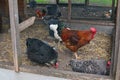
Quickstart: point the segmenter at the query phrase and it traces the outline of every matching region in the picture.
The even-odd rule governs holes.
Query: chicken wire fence
[[[92,20],[90,19],[101,20],[110,20],[112,15],[112,9],[107,7],[103,7],[95,6],[97,7],[91,6],[79,6],[81,7],[72,6],[71,17],[73,19],[88,19]]]
[[[116,15],[115,17],[114,15],[116,14],[116,6],[115,8],[117,0],[71,0],[71,6],[72,4],[71,11],[71,19],[75,19],[80,20],[80,19],[89,20],[115,20]],[[35,1],[37,6],[38,8],[38,6],[41,7],[37,4],[48,4],[46,5],[50,4],[48,5],[52,4],[56,4],[56,0],[27,0],[27,3],[30,3],[31,1]],[[65,7],[60,8],[64,10],[61,10],[62,16],[62,18],[67,18],[66,15],[66,14],[68,11],[67,7],[68,8],[67,6]],[[59,3],[62,4],[69,4],[68,0],[59,0]],[[60,5],[57,6],[61,7]],[[87,3],[85,2],[88,1]]]

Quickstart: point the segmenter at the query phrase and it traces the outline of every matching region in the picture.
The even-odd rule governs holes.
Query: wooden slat
[[[56,0],[56,4],[59,4],[59,0]]]
[[[19,16],[22,17],[24,16],[24,7],[25,9],[24,1],[27,1],[25,0],[18,0],[18,8]]]
[[[68,21],[71,20],[71,0],[68,0]]]
[[[20,32],[32,25],[33,25],[36,17],[32,17],[24,21],[19,24],[18,25],[19,32]],[[8,30],[8,32],[11,32],[11,30]]]
[[[2,27],[3,29],[2,24],[2,14],[0,12],[0,33],[2,33]]]
[[[88,6],[89,4],[89,0],[85,0],[85,5]]]
[[[28,19],[19,24],[19,30],[20,32],[27,28],[33,24],[34,24],[35,18],[37,17],[32,17]]]
[[[69,20],[69,22],[80,23],[87,24],[91,24],[95,25],[93,24],[97,25],[101,25],[110,26],[114,26],[115,24],[110,21],[99,21],[95,20],[97,21],[91,20],[92,21],[88,20],[71,20],[73,19]]]
[[[117,66],[116,75],[115,80],[120,80],[120,61],[119,63],[120,59],[120,39],[119,42],[119,46],[118,53]]]
[[[118,0],[118,5],[117,5],[116,35],[115,36],[116,38],[115,38],[115,52],[113,54],[114,54],[114,58],[113,58],[114,61],[113,61],[113,63],[112,63],[113,65],[112,66],[113,66],[113,76],[115,76],[116,75],[116,78],[120,76],[116,75],[116,71],[117,71],[116,67],[117,67],[117,65],[119,62],[117,62],[118,56],[119,55],[118,53],[119,53],[119,40],[120,40],[120,0]],[[120,71],[120,70],[118,69]],[[119,65],[120,66],[120,65]],[[120,74],[119,74],[120,75]],[[116,79],[117,80],[117,79]],[[119,80],[119,79],[118,80]]]
[[[13,56],[15,71],[18,72],[19,70],[20,60],[21,62],[20,57],[21,50],[20,45],[20,39],[18,27],[18,21],[19,23],[18,18],[18,9],[17,0],[9,0],[9,5],[10,19],[11,33],[12,44],[13,50]]]
[[[116,15],[115,12],[115,0],[112,0],[112,17],[111,17],[113,21],[115,16]]]

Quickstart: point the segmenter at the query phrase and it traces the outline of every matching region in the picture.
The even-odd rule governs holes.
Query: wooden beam
[[[24,0],[24,13],[25,17],[29,16],[27,14],[27,0]]]
[[[2,24],[2,14],[0,12],[0,33],[2,33],[2,27],[3,29]]]
[[[68,0],[68,21],[71,20],[71,3],[72,5],[71,1],[72,0]]]
[[[113,65],[113,75],[114,77],[119,77],[120,76],[120,73],[119,76],[116,74],[117,69],[117,65],[119,61],[117,61],[118,59],[118,55],[120,54],[119,51],[119,47],[120,33],[120,0],[118,0],[117,7],[117,14],[116,19],[117,17],[116,22],[116,29],[115,42],[115,52],[113,53],[114,55],[113,61],[114,59],[113,63],[112,67]],[[118,71],[120,71],[119,68]],[[115,76],[115,75],[116,75],[117,76]],[[116,78],[116,80],[117,80],[117,79]],[[119,80],[119,79],[118,78],[118,80]]]
[[[85,5],[88,6],[89,4],[89,0],[85,0]]]
[[[56,0],[56,4],[59,4],[59,0]]]
[[[19,30],[20,32],[32,25],[33,25],[36,17],[32,17],[28,19],[19,24]]]
[[[18,17],[18,4],[17,0],[9,0],[9,7],[10,19],[11,33],[12,44],[13,50],[13,56],[15,71],[18,72],[19,70],[20,60],[21,62],[20,57],[21,52],[20,43],[20,39],[18,25],[19,20]]]
[[[36,17],[30,17],[30,18],[24,21],[19,24],[18,25],[19,32],[20,32],[32,25],[33,25]],[[10,28],[8,31],[9,32],[11,32]]]
[[[115,80],[120,80],[120,61],[119,63],[120,59],[120,39],[119,41],[119,45],[118,54],[117,63],[117,67]]]
[[[112,0],[112,12],[111,19],[113,20],[114,19],[116,14],[115,13],[115,0]]]

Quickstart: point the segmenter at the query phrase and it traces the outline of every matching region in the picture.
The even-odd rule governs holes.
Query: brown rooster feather
[[[77,52],[78,49],[83,46],[87,44],[93,39],[95,34],[96,34],[96,29],[92,27],[91,26],[90,30],[71,30],[67,28],[64,28],[62,31],[61,36],[62,40],[68,49],[69,49],[73,52],[75,53],[75,57],[77,58],[78,57],[76,52]]]

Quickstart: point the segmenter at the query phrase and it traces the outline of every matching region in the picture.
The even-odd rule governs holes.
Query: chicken
[[[45,64],[49,66],[51,65],[55,67],[56,69],[58,66],[58,61],[57,63],[58,54],[53,47],[52,47],[46,43],[40,40],[32,38],[27,38],[29,39],[26,39],[27,53],[28,58],[32,61],[40,64]]]
[[[60,47],[60,42],[61,44],[62,40],[60,36],[61,28],[62,30],[63,26],[61,22],[61,20],[60,22],[58,18],[52,18],[50,19],[49,19],[47,23],[49,26],[49,35],[55,38],[58,43],[57,46],[57,48]]]
[[[70,28],[64,28],[61,33],[61,38],[64,43],[68,49],[70,49],[73,53],[74,51],[75,58],[77,59],[78,58],[77,51],[79,48],[89,43],[94,37],[96,33],[96,29],[92,27],[91,26],[90,30],[70,30]]]
[[[38,18],[43,19],[47,12],[43,9],[41,10],[43,11],[37,10],[36,9],[36,14]]]
[[[59,42],[63,40],[61,38],[58,34],[58,30],[57,32],[58,24],[50,24],[50,31],[51,29],[54,33],[54,37],[59,40]]]
[[[61,52],[60,43],[62,42],[62,41],[61,37],[59,35],[57,30],[58,28],[58,24],[50,24],[50,30],[52,30],[54,34],[55,39],[59,40],[58,41],[57,48],[59,48]]]
[[[106,66],[107,62],[106,61],[101,59],[99,60],[95,59],[91,60],[78,60],[72,59],[74,60],[70,60],[70,65],[73,71],[78,72],[84,73],[97,74],[102,75],[106,75],[107,69],[106,71]]]

